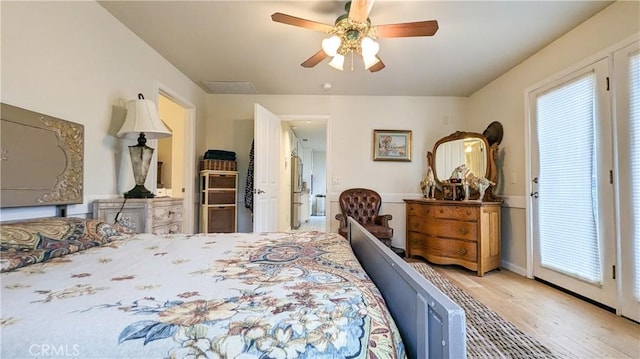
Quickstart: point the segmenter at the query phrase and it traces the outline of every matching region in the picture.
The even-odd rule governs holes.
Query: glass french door
[[[614,279],[615,247],[616,243],[613,204],[613,185],[610,178],[613,165],[610,106],[609,96],[607,92],[608,60],[605,58],[529,93],[531,148],[532,199],[533,269],[534,276],[611,307],[617,307],[616,283]]]
[[[618,144],[617,148],[618,166],[618,196],[619,200],[618,209],[620,241],[619,270],[620,314],[640,322],[640,45],[636,42],[614,53],[614,75],[616,95],[615,106]]]

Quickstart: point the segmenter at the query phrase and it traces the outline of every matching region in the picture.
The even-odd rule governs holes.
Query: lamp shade
[[[332,36],[323,40],[322,41],[322,48],[325,53],[329,56],[334,57],[337,53],[337,51],[341,44],[341,41],[339,37],[335,35]]]
[[[171,136],[171,132],[160,119],[158,113],[157,109],[153,101],[144,99],[143,95],[139,93],[139,99],[127,101],[127,115],[125,120],[117,135],[122,138],[135,139],[143,132],[148,139],[153,139],[167,137]]]
[[[343,69],[344,60],[344,56],[339,54],[336,54],[330,62],[329,65],[330,66],[338,70],[342,71]]]
[[[362,55],[364,56],[368,56],[372,57],[376,55],[378,53],[379,49],[379,44],[369,37],[366,37],[362,39],[361,43]]]

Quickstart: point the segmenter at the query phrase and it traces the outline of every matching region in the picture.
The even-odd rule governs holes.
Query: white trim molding
[[[520,195],[522,196],[499,196],[503,201],[503,207],[526,209],[527,198],[528,197]]]

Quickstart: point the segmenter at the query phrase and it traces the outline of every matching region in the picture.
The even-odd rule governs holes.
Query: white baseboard
[[[526,277],[527,273],[526,269],[508,262],[504,261],[501,262],[501,267],[503,268],[511,271],[522,276]]]

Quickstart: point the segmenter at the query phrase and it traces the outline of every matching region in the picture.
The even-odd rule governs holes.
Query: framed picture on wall
[[[412,130],[379,130],[377,129],[373,131],[373,161],[411,161],[412,134]]]

